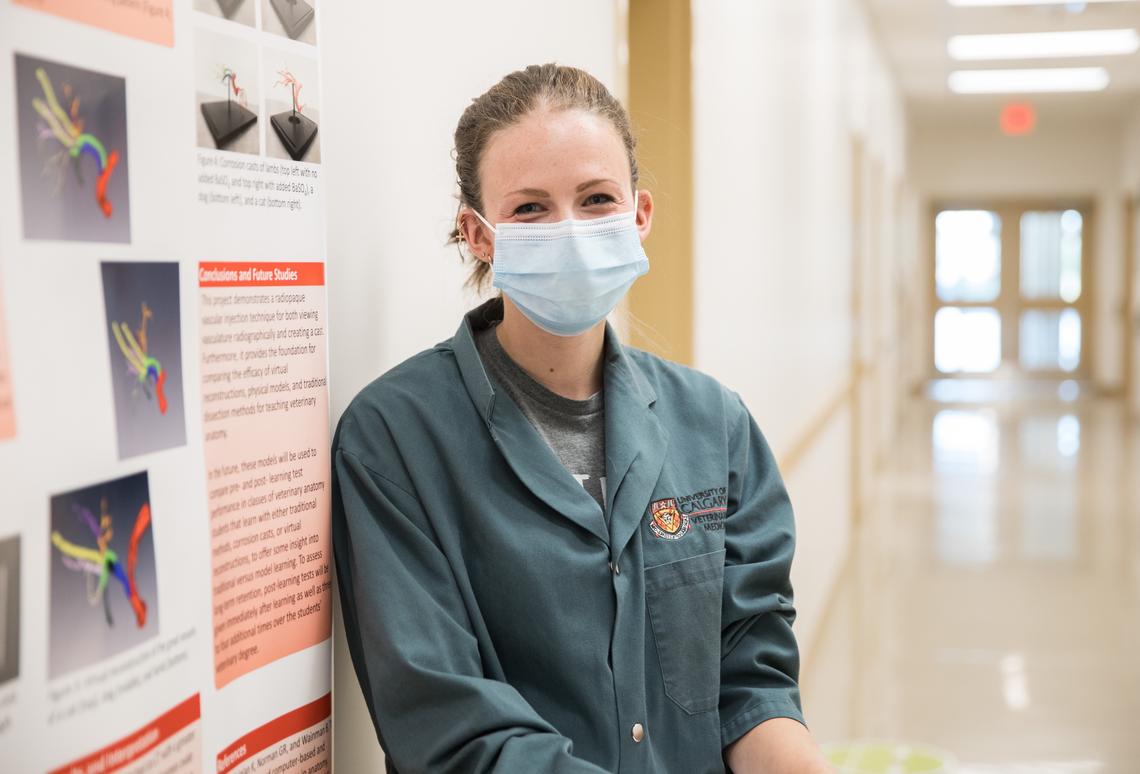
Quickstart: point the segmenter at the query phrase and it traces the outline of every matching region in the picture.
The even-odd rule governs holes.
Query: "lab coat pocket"
[[[646,600],[662,671],[665,694],[688,713],[694,714],[715,709],[719,704],[721,634],[720,629],[725,551],[723,549],[651,567],[645,568]]]

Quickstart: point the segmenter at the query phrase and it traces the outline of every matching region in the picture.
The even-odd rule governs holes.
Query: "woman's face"
[[[493,224],[508,222],[554,222],[570,219],[593,219],[636,209],[639,234],[643,242],[650,232],[653,204],[649,192],[641,190],[635,203],[631,180],[631,171],[624,145],[615,127],[607,118],[582,110],[553,110],[543,108],[531,112],[516,123],[494,134],[485,148],[480,167],[484,216]],[[467,210],[461,214],[461,227],[475,257],[490,263],[494,252],[494,234]]]

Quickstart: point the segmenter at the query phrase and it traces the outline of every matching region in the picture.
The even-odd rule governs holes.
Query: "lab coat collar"
[[[569,472],[511,399],[496,401],[496,393],[474,343],[474,332],[503,318],[503,300],[498,296],[467,312],[451,342],[466,388],[493,437],[516,474],[536,496],[610,546],[612,558],[616,560],[636,530],[663,465],[669,435],[651,409],[658,396],[645,375],[621,343],[611,323],[605,322],[604,392],[606,465],[606,508],[610,515],[608,528],[601,509]]]

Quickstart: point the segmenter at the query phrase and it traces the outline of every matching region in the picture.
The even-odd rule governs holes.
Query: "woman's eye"
[[[592,206],[602,204],[610,203],[614,201],[613,197],[607,194],[601,193],[595,193],[586,198],[584,202],[584,206]]]
[[[530,202],[519,206],[514,211],[514,215],[520,215],[533,214],[540,211],[540,208],[538,204],[534,202]]]

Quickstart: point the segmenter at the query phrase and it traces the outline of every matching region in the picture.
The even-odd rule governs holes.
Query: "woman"
[[[334,547],[350,651],[390,769],[401,772],[721,772],[828,772],[803,723],[797,684],[798,662],[790,571],[794,545],[793,514],[771,452],[738,395],[699,372],[622,345],[605,318],[648,264],[640,244],[650,232],[654,201],[638,189],[634,142],[625,110],[594,77],[572,68],[544,64],[510,74],[467,108],[454,135],[461,202],[453,239],[467,246],[476,286],[491,282],[504,292],[466,314],[454,337],[399,364],[363,390],[342,417],[334,443]]]

